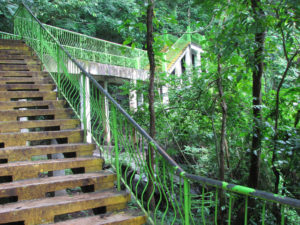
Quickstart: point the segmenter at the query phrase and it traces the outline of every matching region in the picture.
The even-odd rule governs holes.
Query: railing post
[[[57,90],[58,94],[60,94],[61,82],[60,66],[60,48],[58,44],[57,46]]]
[[[81,127],[84,131],[84,134],[85,142],[90,143],[92,142],[91,127],[91,118],[90,114],[91,110],[90,103],[90,86],[89,77],[88,79],[85,75],[81,74],[80,83],[81,83],[80,88],[80,104],[81,110],[80,108],[81,116],[81,121],[82,119]]]
[[[119,153],[118,140],[117,123],[117,118],[116,111],[115,107],[112,107],[112,111],[113,129],[114,142],[115,156],[115,165],[117,176],[117,188],[120,192],[121,188],[121,175],[119,161]]]
[[[40,54],[41,60],[43,63],[43,50],[42,35],[42,28],[43,27],[39,26],[39,34],[40,48]]]
[[[184,181],[184,209],[185,225],[190,225],[190,218],[189,220],[190,214],[190,205],[191,207],[190,198],[190,190],[189,181],[187,177],[185,176],[185,172],[182,172],[181,175]]]
[[[90,95],[90,79],[87,77],[85,77],[85,103],[86,111],[85,109],[86,116],[85,114],[86,120],[86,142],[88,143],[92,143],[91,123],[91,112]]]

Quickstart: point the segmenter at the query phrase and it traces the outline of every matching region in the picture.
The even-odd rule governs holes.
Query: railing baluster
[[[205,194],[205,188],[206,187],[202,186],[202,199],[201,210],[201,214],[203,225],[206,225],[206,221],[204,213],[204,208]]]
[[[262,209],[262,225],[266,224],[265,223],[265,219],[266,207],[266,201],[264,201]]]
[[[248,215],[248,196],[246,196],[245,199],[245,208],[244,221],[244,225],[247,225]]]
[[[232,209],[232,203],[233,197],[231,193],[230,195],[229,200],[229,204],[228,219],[228,225],[232,224],[231,223],[231,219]]]
[[[281,225],[284,225],[285,223],[285,206],[283,205],[281,205]]]
[[[218,188],[216,188],[215,201],[215,209],[214,220],[216,225],[218,224],[217,219],[218,221]]]

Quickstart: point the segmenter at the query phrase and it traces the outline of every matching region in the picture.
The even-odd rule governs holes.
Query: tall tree
[[[155,72],[155,66],[156,68],[155,62],[153,44],[154,40],[153,35],[153,25],[154,9],[154,5],[155,1],[153,0],[148,0],[147,15],[147,49],[148,57],[150,65],[149,90],[149,96],[148,94],[149,101],[150,123],[150,137],[155,138],[156,129],[155,128],[155,113],[154,102],[155,94],[154,90]],[[150,203],[150,208],[154,210],[155,208],[155,200],[153,196],[152,196],[154,189],[154,181],[153,183],[154,175],[154,150],[152,145],[149,145],[149,148],[147,154],[147,160],[150,172],[149,184],[148,191],[147,190]]]
[[[261,144],[261,137],[262,129],[261,131],[262,113],[262,92],[261,87],[262,77],[264,70],[264,54],[265,32],[265,28],[262,23],[265,15],[264,11],[261,5],[261,0],[251,0],[251,10],[254,18],[256,30],[255,33],[255,44],[256,48],[254,52],[254,60],[252,68],[252,79],[253,115],[253,128],[252,139],[251,158],[249,175],[248,180],[248,184],[250,187],[257,188],[259,179],[260,166]]]

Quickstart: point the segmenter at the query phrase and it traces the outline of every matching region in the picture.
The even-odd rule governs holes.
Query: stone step
[[[0,44],[9,44],[7,45],[12,44],[19,45],[17,44],[23,45],[26,43],[22,40],[18,40],[4,39],[0,39]]]
[[[81,122],[77,119],[57,119],[55,120],[38,120],[18,121],[0,122],[0,133],[19,132],[23,129],[41,128],[58,127],[60,131],[61,130],[69,129],[73,129],[79,126]]]
[[[96,216],[87,217],[69,220],[52,224],[50,225],[141,225],[146,223],[147,219],[145,215],[144,215],[139,211],[125,210],[127,211],[114,212]]]
[[[13,55],[25,55],[30,56],[32,55],[32,51],[28,50],[24,50],[8,49],[0,49],[0,56]]]
[[[99,158],[93,158],[84,157],[82,158],[72,158],[56,159],[37,161],[14,162],[10,163],[0,164],[0,177],[12,177],[11,181],[15,181],[36,178],[38,178],[42,173],[52,171],[80,168],[85,168],[81,171],[84,173],[101,171],[102,169],[103,160]]]
[[[128,193],[111,191],[105,191],[93,193],[89,193],[71,196],[64,196],[35,200],[26,201],[17,203],[8,204],[0,207],[0,217],[3,223],[9,223],[22,221],[26,225],[33,225],[45,223],[49,223],[54,222],[54,217],[57,215],[61,215],[74,212],[96,208],[105,207],[106,211],[110,211],[116,209],[123,209],[127,203],[130,199],[130,195]]]
[[[0,111],[9,110],[17,110],[21,108],[31,108],[42,107],[46,107],[49,109],[62,109],[66,103],[64,100],[51,100],[49,101],[16,101],[6,102],[0,101]]]
[[[57,97],[57,93],[53,91],[30,91],[32,92],[26,91],[10,91],[12,92],[6,91],[0,91],[0,101],[10,101],[13,99],[26,99],[39,98],[43,98],[40,100],[56,100]]]
[[[20,110],[16,110],[0,111],[0,117],[2,122],[13,121],[18,121],[19,116],[20,117],[45,116],[54,116],[54,119],[67,119],[71,117],[73,112],[73,110],[69,108],[65,108],[63,109],[38,109]]]
[[[0,71],[0,78],[5,77],[9,78],[10,77],[14,78],[15,80],[16,78],[20,79],[20,77],[31,78],[31,77],[35,77],[44,78],[49,76],[47,72],[37,71],[36,72],[30,71]]]
[[[23,132],[9,133],[0,133],[0,142],[4,148],[8,147],[21,146],[26,146],[27,141],[28,142],[45,140],[62,139],[67,139],[67,143],[78,143],[83,142],[83,131],[78,129],[77,129],[72,130],[52,131],[31,132],[27,132],[21,133]]]
[[[13,182],[5,183],[0,184],[0,198],[17,197],[18,201],[29,200],[41,198],[45,198],[46,193],[49,192],[64,190],[68,188],[73,189],[77,187],[93,186],[95,192],[96,191],[106,189],[110,189],[114,187],[114,182],[117,176],[111,172],[107,171],[100,171],[96,173],[77,174],[73,175],[59,176],[43,178],[38,178]]]
[[[6,44],[6,43],[1,44],[0,42],[0,49],[3,50],[12,50],[27,51],[31,50],[30,47],[29,47],[24,44],[13,44],[15,43],[9,44],[10,43]]]
[[[41,71],[41,66],[37,64],[31,64],[33,65],[27,64],[0,64],[0,71]]]
[[[23,65],[25,64],[30,65],[41,65],[41,62],[37,60],[29,59],[24,60],[23,58],[23,60],[19,60],[5,59],[0,59],[0,64],[6,64],[10,65],[8,64]]]
[[[15,60],[19,60],[34,59],[34,60],[38,59],[38,57],[34,55],[30,56],[32,55],[24,55],[21,54],[17,55],[0,55],[0,59],[3,60],[10,60],[8,59]]]
[[[52,84],[53,82],[53,80],[49,77],[45,78],[35,77],[0,77],[0,84],[16,84],[20,83],[25,84]]]
[[[2,86],[0,83],[0,92],[3,91],[17,91],[21,90],[36,91],[41,91],[39,92],[51,91],[55,89],[55,85],[53,84],[4,84],[6,85],[2,84]]]
[[[60,144],[29,146],[9,147],[1,149],[0,150],[0,159],[3,160],[7,160],[7,162],[23,161],[30,160],[31,160],[33,156],[38,156],[50,154],[67,153],[75,153],[74,157],[81,157],[92,156],[94,151],[96,147],[95,144],[77,143],[70,143],[68,144]]]

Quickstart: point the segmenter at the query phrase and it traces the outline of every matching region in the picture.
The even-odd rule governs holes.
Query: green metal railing
[[[299,210],[300,204],[299,200],[281,196],[219,181],[186,173],[166,152],[160,145],[147,134],[108,93],[74,58],[53,34],[44,25],[40,23],[27,6],[22,3],[16,13],[14,19],[14,30],[16,35],[21,37],[35,52],[42,62],[44,67],[50,74],[58,87],[58,91],[62,94],[81,121],[87,142],[95,141],[100,148],[101,156],[115,169],[117,176],[117,188],[121,189],[122,185],[126,186],[141,207],[147,214],[151,223],[156,224],[218,224],[220,218],[227,224],[231,224],[235,221],[242,219],[242,224],[272,224],[275,207],[280,208],[281,224],[300,224]],[[155,163],[154,172],[148,164],[146,158],[149,145],[155,149]],[[155,188],[149,193],[149,186],[152,182]],[[155,207],[150,203],[153,198],[155,199]]]
[[[99,39],[95,38],[75,32],[52,26],[43,24],[46,29],[56,38],[74,58],[79,59],[91,61],[98,62],[105,64],[121,66],[132,68],[140,69],[140,61],[143,56],[147,54],[146,51],[139,49],[135,48],[133,49],[129,47],[122,45]]]
[[[4,32],[1,32],[0,30],[0,39],[9,40],[21,40],[22,38],[22,37],[17,35]]]

